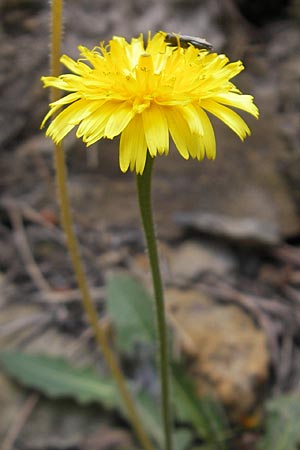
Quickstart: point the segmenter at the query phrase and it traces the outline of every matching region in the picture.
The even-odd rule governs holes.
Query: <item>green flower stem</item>
[[[162,413],[163,422],[165,437],[165,450],[172,450],[172,423],[170,397],[170,378],[169,367],[168,344],[168,334],[165,316],[165,309],[162,282],[161,278],[157,248],[153,221],[151,199],[151,179],[153,160],[148,152],[145,168],[142,175],[137,175],[137,185],[140,210],[148,252],[149,260],[151,269],[156,309],[156,316],[158,336],[159,354],[159,366],[161,383]]]
[[[123,375],[116,358],[109,345],[105,331],[99,322],[97,312],[91,296],[89,290],[79,251],[76,237],[74,232],[70,205],[67,184],[67,173],[64,152],[62,145],[55,145],[54,150],[54,161],[55,165],[57,190],[60,207],[62,224],[66,237],[67,244],[73,267],[82,297],[83,306],[88,319],[89,324],[95,336],[96,340],[115,381],[134,430],[144,450],[154,450],[141,422],[135,405],[128,389]],[[52,0],[52,10],[51,71],[52,76],[58,76],[60,71],[59,59],[61,43],[62,0]],[[52,89],[51,96],[53,102],[59,98],[59,91]]]

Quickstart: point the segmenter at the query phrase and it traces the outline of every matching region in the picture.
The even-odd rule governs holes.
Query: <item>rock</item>
[[[170,250],[169,257],[170,277],[173,282],[177,283],[181,281],[186,281],[188,282],[194,280],[202,274],[208,272],[223,276],[233,271],[236,265],[233,255],[230,252],[225,246],[212,241],[208,242],[202,241],[186,241],[178,247]]]
[[[166,158],[157,158],[156,167],[159,171],[156,176],[155,189],[159,194],[154,204],[159,222],[163,224],[170,223],[171,217],[179,225],[178,218],[204,215],[214,221],[218,220],[218,232],[223,237],[222,228],[225,219],[230,219],[226,229],[233,227],[242,227],[246,239],[266,245],[274,244],[291,236],[295,236],[299,231],[299,219],[291,191],[284,176],[278,170],[279,153],[282,149],[281,137],[273,132],[273,126],[270,119],[265,119],[252,125],[253,129],[252,137],[245,141],[243,147],[229,130],[216,123],[216,131],[219,147],[217,143],[217,156],[215,161],[184,161],[176,154],[172,153]],[[205,224],[205,231],[209,231],[210,224]],[[266,135],[272,142],[266,143]],[[268,165],[263,161],[268,158]]]
[[[203,233],[243,243],[261,245],[277,245],[280,241],[280,233],[276,223],[266,221],[251,217],[244,217],[237,218],[212,212],[198,212],[194,213],[187,213],[177,214],[176,219],[175,217],[176,222],[189,228],[195,229]]]
[[[181,291],[171,289],[166,292],[168,313],[181,349],[190,359],[188,370],[194,379],[198,395],[213,394],[225,405],[231,418],[237,421],[251,412],[262,399],[259,395],[265,390],[268,379],[268,369],[269,357],[266,338],[264,334],[255,324],[251,317],[243,310],[233,305],[218,303],[211,298],[195,290]]]

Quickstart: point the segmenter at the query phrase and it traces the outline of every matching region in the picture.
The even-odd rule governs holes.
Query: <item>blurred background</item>
[[[244,117],[253,133],[243,144],[230,130],[213,119],[217,140],[217,157],[215,161],[184,161],[173,147],[169,156],[156,158],[154,176],[154,206],[166,293],[169,322],[173,329],[176,351],[187,360],[186,369],[195,383],[199,396],[212,392],[224,407],[230,420],[240,431],[238,440],[231,448],[255,450],[262,431],[266,401],[281,394],[299,395],[300,381],[300,65],[300,0],[125,0],[65,0],[63,52],[77,59],[79,44],[92,48],[113,35],[132,36],[162,30],[206,38],[218,53],[225,53],[232,61],[241,59],[247,69],[233,82],[244,92],[253,95],[260,110],[260,120]],[[56,201],[51,141],[38,128],[48,108],[48,92],[42,89],[40,77],[49,74],[49,2],[45,0],[0,0],[0,87],[0,189],[0,349],[18,349],[64,356],[82,364],[101,364],[81,310],[80,299],[67,254]],[[133,275],[151,288],[139,219],[134,175],[121,173],[118,166],[118,140],[103,140],[88,150],[72,134],[65,141],[70,193],[76,227],[89,281],[103,320],[110,321],[105,311],[105,285],[110,274],[120,271]],[[49,449],[101,449],[129,447],[130,436],[115,419],[94,407],[81,407],[71,402],[54,402],[34,395],[16,384],[3,371],[0,375],[0,449],[44,450]],[[138,383],[155,383],[154,371],[141,356],[124,365]],[[7,438],[30,399],[34,403],[19,433],[12,440]],[[99,416],[102,422],[101,437],[99,443]],[[300,442],[299,434],[292,447],[296,449]]]

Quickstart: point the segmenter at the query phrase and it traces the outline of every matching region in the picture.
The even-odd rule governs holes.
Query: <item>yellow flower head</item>
[[[166,33],[158,32],[152,38],[149,32],[147,44],[142,35],[128,43],[123,37],[112,37],[107,47],[103,44],[92,50],[80,46],[81,57],[77,62],[64,54],[60,60],[72,73],[62,75],[58,77],[41,77],[45,87],[54,87],[70,93],[59,100],[50,104],[50,109],[41,126],[54,114],[54,118],[46,132],[57,144],[77,125],[76,136],[89,146],[104,137],[111,139],[121,134],[119,158],[121,171],[126,172],[129,168],[139,174],[143,173],[147,152],[154,158],[157,154],[168,154],[170,134],[180,154],[186,159],[190,157],[200,160],[206,155],[210,160],[215,158],[216,148],[214,131],[210,120],[206,112],[213,114],[221,120],[243,140],[251,132],[242,118],[229,107],[235,107],[258,117],[258,108],[254,105],[252,96],[242,94],[230,80],[244,69],[240,61],[230,63],[226,56],[208,52],[190,45],[186,48],[182,47],[178,38],[178,46],[171,46],[165,41]],[[56,114],[61,107],[65,107],[62,111]]]

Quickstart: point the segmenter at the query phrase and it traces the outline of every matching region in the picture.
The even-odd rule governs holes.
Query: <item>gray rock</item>
[[[272,222],[269,222],[251,217],[242,218],[237,218],[211,212],[187,213],[177,214],[175,219],[178,224],[195,229],[203,233],[219,237],[249,244],[275,245],[280,242],[280,233],[277,224]]]
[[[225,276],[234,270],[236,263],[232,254],[225,246],[214,242],[203,242],[189,241],[183,243],[177,248],[170,250],[168,259],[170,270],[170,277],[173,282],[176,283],[184,281],[191,281],[197,278],[201,273],[208,272],[221,276]]]

